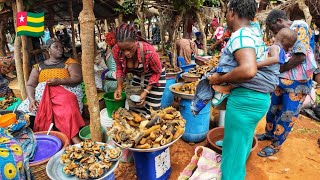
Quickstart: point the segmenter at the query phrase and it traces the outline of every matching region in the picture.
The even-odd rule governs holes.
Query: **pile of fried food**
[[[172,142],[178,138],[184,133],[184,129],[186,121],[182,117],[179,111],[172,107],[169,107],[164,109],[156,111],[151,110],[151,118],[146,118],[141,116],[133,111],[129,111],[124,108],[119,108],[113,115],[114,123],[111,129],[107,134],[112,137],[115,142],[124,148],[129,148],[146,149],[160,147]]]
[[[213,68],[217,67],[219,62],[220,56],[219,54],[215,54],[215,55],[211,57],[211,58],[207,64],[208,65],[212,67]]]
[[[196,77],[196,76],[200,77],[202,76],[212,69],[212,67],[208,65],[203,65],[201,66],[196,66],[196,67],[189,70],[187,74],[190,77]]]
[[[78,178],[83,179],[94,178],[98,178],[102,176],[106,170],[110,169],[114,161],[118,159],[121,154],[121,150],[117,147],[115,148],[111,148],[106,144],[93,142],[92,140],[86,140],[80,143],[80,147],[74,146],[68,146],[65,150],[64,154],[61,155],[60,162],[65,165],[62,171],[67,175],[73,176],[74,174]]]
[[[167,66],[166,71],[167,74],[174,73],[182,72],[181,68],[177,67],[168,67]]]
[[[14,99],[15,98],[11,96],[9,97],[5,97],[4,100],[0,101],[0,110],[5,110],[15,102],[18,100]]]
[[[198,86],[199,81],[194,81],[196,82],[186,83],[181,85],[177,85],[173,87],[172,86],[172,90],[174,90],[176,92],[185,94],[189,94],[194,95],[196,90],[197,84]]]

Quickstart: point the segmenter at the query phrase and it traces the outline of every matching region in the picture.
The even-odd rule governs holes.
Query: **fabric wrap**
[[[52,86],[46,85],[43,95],[42,99],[39,105],[37,115],[35,119],[34,127],[34,131],[46,131],[49,129],[51,122],[54,122],[56,128],[68,136],[69,140],[75,136],[76,136],[80,128],[85,125],[85,124],[80,113],[76,95],[75,95],[61,86]]]

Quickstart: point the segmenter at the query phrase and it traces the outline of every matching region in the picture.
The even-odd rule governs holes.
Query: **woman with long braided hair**
[[[150,44],[138,36],[133,26],[128,24],[122,24],[116,28],[115,32],[117,44],[113,47],[112,51],[116,64],[116,70],[117,88],[114,94],[115,100],[119,100],[122,98],[121,95],[124,80],[126,77],[127,73],[131,73],[134,75],[133,80],[129,83],[133,86],[138,87],[142,85],[143,90],[140,94],[140,103],[137,105],[141,105],[146,104],[142,107],[129,107],[134,111],[144,114],[150,114],[150,108],[157,111],[160,107],[161,100],[165,86],[166,82],[165,73],[165,69],[162,67],[159,56],[151,44]]]

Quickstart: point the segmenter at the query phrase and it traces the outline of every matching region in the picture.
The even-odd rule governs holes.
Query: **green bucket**
[[[84,127],[79,131],[79,136],[81,140],[91,139],[90,125],[89,127],[89,125]],[[102,140],[104,143],[107,138],[106,135],[105,131],[106,132],[104,128],[101,127],[102,139]]]
[[[122,99],[118,101],[114,100],[114,92],[109,92],[104,95],[104,99],[108,115],[109,118],[113,118],[112,117],[113,112],[117,111],[120,107],[124,108],[125,107],[126,95],[123,91],[122,94]]]

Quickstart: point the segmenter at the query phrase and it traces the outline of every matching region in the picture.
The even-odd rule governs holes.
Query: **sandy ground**
[[[312,180],[319,179],[320,165],[320,149],[317,143],[317,139],[320,138],[320,124],[303,116],[300,116],[287,140],[279,153],[275,155],[273,159],[262,158],[257,155],[258,151],[268,144],[268,142],[259,142],[258,147],[255,151],[252,152],[247,163],[247,175],[246,180],[280,180],[284,179],[299,180]],[[206,145],[207,141],[195,144],[189,144],[180,139],[179,141],[170,147],[172,172],[169,180],[176,180],[180,173],[190,161],[192,156],[193,156],[195,147],[199,145]],[[115,172],[116,176],[116,179],[126,180],[128,179],[132,180],[136,179],[134,164],[132,163],[121,163]],[[257,127],[256,132],[260,133],[264,131],[265,121],[263,118]]]

